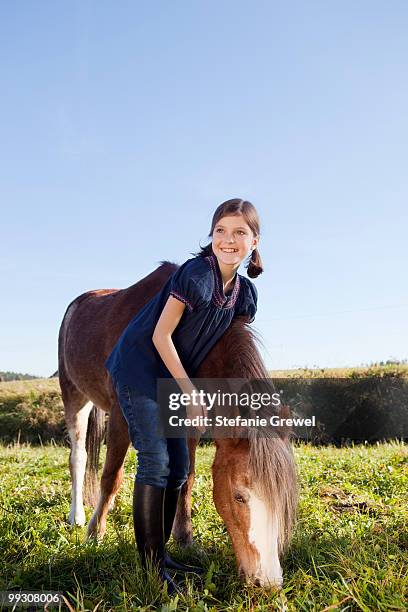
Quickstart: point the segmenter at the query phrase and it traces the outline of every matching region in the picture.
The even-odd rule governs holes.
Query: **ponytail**
[[[261,258],[259,252],[256,247],[252,252],[249,262],[247,266],[247,275],[251,278],[257,278],[263,271],[263,266]]]
[[[210,243],[205,246],[204,247],[200,245],[200,251],[196,253],[190,253],[193,255],[197,257],[198,256],[205,257],[209,256],[213,254],[212,245],[211,241]]]

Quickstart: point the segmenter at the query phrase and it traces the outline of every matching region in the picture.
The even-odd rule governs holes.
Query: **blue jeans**
[[[131,443],[137,452],[138,462],[136,481],[140,483],[154,485],[160,487],[178,488],[184,484],[188,477],[189,465],[189,453],[186,438],[165,438],[158,435],[158,427],[160,422],[161,414],[159,405],[149,397],[142,395],[135,389],[118,381],[114,381],[115,388],[121,409],[128,425]]]

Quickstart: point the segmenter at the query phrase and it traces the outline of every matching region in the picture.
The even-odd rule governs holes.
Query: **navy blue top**
[[[187,305],[178,325],[171,336],[181,361],[189,377],[193,376],[199,365],[209,351],[226,330],[236,315],[248,316],[248,322],[253,322],[257,308],[257,291],[253,283],[247,278],[237,273],[233,289],[229,295],[224,294],[221,274],[216,256],[214,254],[205,257],[199,256],[188,260],[171,276],[163,287],[135,316],[128,324],[115,345],[105,364],[113,379],[135,388],[141,393],[157,401],[156,388],[158,378],[167,378],[171,376],[152,341],[153,331],[170,294]]]

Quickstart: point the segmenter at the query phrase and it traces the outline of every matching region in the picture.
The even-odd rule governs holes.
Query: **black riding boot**
[[[167,583],[167,594],[182,593],[177,584],[170,576],[165,569],[164,560],[165,552],[164,545],[163,516],[164,488],[146,484],[142,484],[135,481],[133,500],[133,514],[135,537],[143,568],[147,568],[147,560],[150,558],[158,570],[161,581]]]
[[[175,516],[181,487],[179,488],[165,488],[164,507],[164,543],[166,544],[170,537]],[[165,551],[165,567],[178,571],[189,572],[193,572],[199,574],[205,573],[202,567],[187,565],[173,560]]]

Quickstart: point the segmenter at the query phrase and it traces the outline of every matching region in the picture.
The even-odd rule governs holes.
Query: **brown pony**
[[[104,362],[128,322],[160,289],[177,268],[175,264],[163,261],[161,266],[145,278],[125,290],[109,289],[89,291],[76,298],[66,309],[59,333],[59,377],[71,447],[69,463],[72,481],[72,500],[68,520],[70,524],[84,525],[83,486],[85,480],[85,500],[97,506],[88,526],[88,537],[102,538],[106,529],[106,520],[122,481],[125,457],[130,443],[128,429]],[[282,572],[279,558],[290,536],[296,505],[296,475],[291,447],[287,436],[262,437],[249,433],[247,438],[216,439],[216,453],[212,467],[214,503],[226,526],[232,542],[240,576],[248,582],[264,586],[281,586]],[[238,316],[201,364],[195,376],[210,378],[267,378],[267,372],[257,349],[254,332]],[[189,438],[190,472],[182,491],[172,533],[178,543],[186,545],[192,542],[191,509],[191,494],[194,480],[195,454],[198,438]],[[96,505],[97,471],[100,445],[104,434],[104,413],[110,413],[106,437],[107,453],[100,485],[99,499]]]

